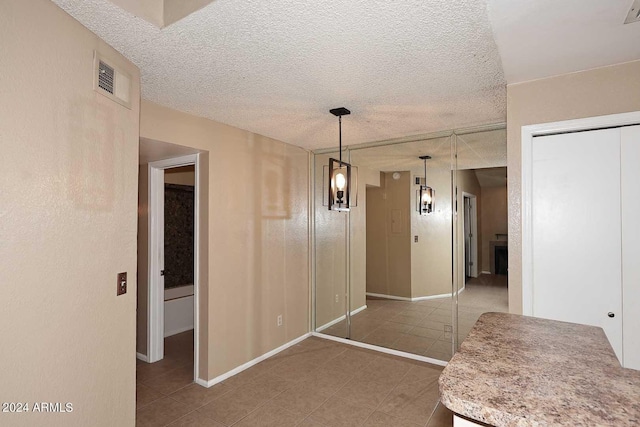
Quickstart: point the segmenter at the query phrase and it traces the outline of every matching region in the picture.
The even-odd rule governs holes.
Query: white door
[[[532,148],[532,262],[533,272],[532,315],[539,317],[598,326],[603,328],[618,358],[622,361],[622,321],[621,188],[621,128],[534,137]]]

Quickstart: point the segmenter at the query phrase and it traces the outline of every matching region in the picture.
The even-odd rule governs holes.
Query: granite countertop
[[[601,328],[503,313],[484,313],[440,376],[439,383],[442,404],[461,416],[495,426],[640,426],[640,371],[622,368]]]

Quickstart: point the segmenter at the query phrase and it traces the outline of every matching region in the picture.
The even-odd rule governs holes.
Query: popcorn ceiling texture
[[[218,0],[162,30],[105,0],[52,0],[136,64],[142,71],[143,98],[168,107],[212,119],[293,144],[312,149],[337,145],[338,122],[327,110],[345,105],[353,114],[344,119],[343,140],[345,144],[361,143],[454,128],[506,121],[506,87],[500,59],[489,23],[485,0],[416,0],[393,2],[379,0],[327,1],[278,0],[270,2]]]

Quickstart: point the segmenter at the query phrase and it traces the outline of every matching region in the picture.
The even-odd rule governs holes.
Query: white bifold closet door
[[[598,326],[603,328],[619,360],[627,367],[640,368],[640,350],[638,334],[638,308],[632,313],[631,301],[640,301],[640,249],[640,235],[638,223],[640,216],[640,126],[634,126],[534,137],[532,149],[532,262],[533,272],[532,307],[534,316]]]

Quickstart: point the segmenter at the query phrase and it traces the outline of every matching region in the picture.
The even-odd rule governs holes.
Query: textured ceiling
[[[488,0],[488,11],[497,45],[498,45],[507,82],[514,83],[626,62],[640,59],[640,22],[623,24],[634,0]]]
[[[143,98],[169,107],[216,120],[306,148],[330,147],[337,144],[337,119],[328,113],[329,108],[344,106],[352,110],[352,115],[344,118],[343,135],[345,144],[362,143],[430,132],[505,121],[505,81],[497,49],[489,23],[485,0],[409,0],[398,2],[383,0],[282,0],[255,2],[232,0],[218,0],[166,28],[160,29],[105,0],[52,0],[141,68]]]

